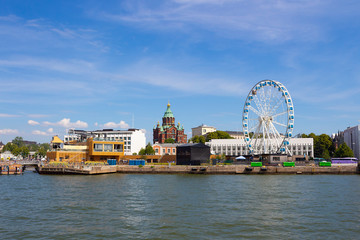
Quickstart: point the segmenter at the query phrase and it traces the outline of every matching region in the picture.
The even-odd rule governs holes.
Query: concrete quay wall
[[[358,166],[348,166],[326,167],[310,166],[288,167],[269,166],[263,167],[252,167],[241,165],[210,166],[172,166],[158,165],[150,166],[146,165],[142,167],[135,166],[121,165],[117,165],[117,173],[125,173],[148,174],[273,174],[271,175],[278,174],[355,174],[359,173]]]

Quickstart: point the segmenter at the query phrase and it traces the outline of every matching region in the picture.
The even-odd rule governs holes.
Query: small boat
[[[23,166],[20,164],[3,164],[1,165],[0,166],[0,175],[18,175],[23,173]]]

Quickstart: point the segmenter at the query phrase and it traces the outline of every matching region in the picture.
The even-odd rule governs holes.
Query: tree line
[[[16,136],[12,141],[7,143],[2,150],[2,152],[8,151],[12,153],[15,156],[21,156],[24,158],[28,157],[30,151],[35,151],[35,157],[45,157],[47,152],[50,148],[50,146],[48,143],[38,144],[32,144],[26,145],[22,137]]]
[[[338,147],[336,142],[332,140],[330,136],[326,134],[317,135],[313,133],[308,134],[310,135],[302,134],[301,137],[304,138],[313,138],[314,144],[314,157],[320,158],[329,159],[333,157],[353,157],[354,155],[353,151],[351,149],[346,143],[341,143]]]
[[[195,136],[190,139],[189,138],[189,142],[198,143],[203,143],[208,142],[212,139],[233,139],[227,132],[218,130],[217,131],[208,133],[206,136]]]

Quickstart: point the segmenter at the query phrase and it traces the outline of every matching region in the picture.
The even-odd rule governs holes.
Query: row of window
[[[130,142],[131,138],[132,137],[106,137],[106,139],[108,139],[112,141],[119,140],[125,140],[123,141],[129,140]],[[105,138],[105,136],[103,135],[99,135],[101,136],[96,136],[100,138]]]
[[[121,144],[99,144],[95,143],[94,146],[94,151],[99,152],[122,152],[123,150],[123,145]]]
[[[167,154],[166,153],[170,154],[171,153],[171,149],[169,148],[167,148],[167,152],[165,148],[164,147],[163,152],[163,154]],[[157,148],[155,148],[155,153],[158,154],[159,153],[159,149]],[[173,155],[174,154],[175,154],[176,149],[174,147],[172,150]]]

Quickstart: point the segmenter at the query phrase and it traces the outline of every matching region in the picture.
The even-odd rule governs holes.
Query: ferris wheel
[[[243,112],[242,124],[246,142],[250,155],[267,154],[274,154],[278,153],[292,155],[288,148],[289,140],[292,136],[294,124],[294,108],[292,99],[288,91],[282,83],[272,80],[262,80],[255,85],[250,91],[246,99]]]

